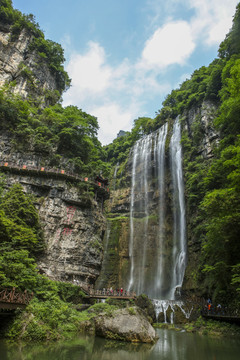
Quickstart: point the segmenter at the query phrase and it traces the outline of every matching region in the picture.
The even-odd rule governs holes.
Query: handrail
[[[125,297],[134,298],[136,297],[136,293],[135,292],[131,292],[126,290],[121,292],[121,290],[116,290],[106,289],[98,290],[90,289],[89,291],[89,295],[93,297],[96,296],[116,297]]]
[[[109,188],[103,183],[90,179],[90,181],[88,177],[83,178],[78,175],[74,173],[66,172],[65,170],[61,169],[38,167],[24,165],[20,166],[15,164],[9,164],[9,162],[5,161],[1,161],[0,164],[0,168],[5,169],[12,169],[17,170],[24,173],[25,172],[37,172],[39,176],[40,175],[55,175],[63,177],[70,179],[79,181],[83,182],[87,182],[93,185],[103,189],[109,193]]]
[[[211,317],[235,317],[240,318],[240,314],[238,310],[236,309],[230,309],[226,307],[222,306],[221,307],[215,306],[211,306],[210,310],[206,307],[202,308],[201,310],[201,314],[202,316]]]
[[[23,292],[18,291],[14,288],[12,289],[4,289],[0,291],[0,302],[4,303],[19,304],[25,305],[29,304],[29,303],[33,296],[33,292],[31,293],[27,292],[27,290],[26,290]]]

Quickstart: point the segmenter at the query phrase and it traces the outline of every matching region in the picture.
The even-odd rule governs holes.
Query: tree
[[[239,241],[240,223],[240,137],[237,143],[224,149],[221,154],[220,158],[213,162],[213,164],[205,180],[208,190],[201,205],[205,220],[206,237],[203,246],[203,272],[207,275],[205,283],[209,290],[215,297],[228,299],[230,301],[233,294],[231,285],[232,281],[236,280],[238,272],[238,267],[240,263],[240,245]]]
[[[0,217],[0,241],[2,248],[9,249],[25,249],[34,255],[43,249],[44,245],[37,212],[30,197],[23,193],[23,189],[20,185],[16,184],[2,197],[0,204],[1,204]]]

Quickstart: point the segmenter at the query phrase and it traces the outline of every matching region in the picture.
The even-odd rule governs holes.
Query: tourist
[[[121,297],[123,294],[123,288],[121,286],[120,293],[121,291]]]

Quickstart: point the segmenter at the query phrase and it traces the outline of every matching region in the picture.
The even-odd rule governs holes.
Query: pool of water
[[[189,333],[158,329],[157,331],[159,338],[158,342],[154,345],[144,344],[134,344],[108,340],[96,337],[82,335],[70,340],[61,341],[47,344],[26,343],[10,344],[5,341],[0,341],[0,360],[97,360],[172,360],[239,360],[240,356],[240,339],[232,338],[212,338]]]

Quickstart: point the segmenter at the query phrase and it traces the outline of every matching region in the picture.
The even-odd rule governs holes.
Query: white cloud
[[[116,103],[112,103],[110,104],[106,104],[102,106],[90,109],[92,113],[97,116],[100,128],[98,135],[99,140],[101,141],[103,145],[110,143],[113,139],[117,137],[117,133],[121,130],[130,130],[132,126],[132,122],[137,115],[133,108],[123,109]]]
[[[226,34],[230,29],[232,25],[232,18],[235,11],[236,6],[239,1],[237,0],[188,0],[188,6],[195,10],[195,14],[191,20],[191,27],[195,38],[199,38],[208,45],[213,45],[218,44],[224,39]]]
[[[145,114],[144,106],[148,100],[152,98],[153,94],[157,94],[160,96],[171,90],[170,86],[166,81],[158,82],[155,72],[149,71],[146,72],[139,68],[138,64],[131,64],[128,59],[125,59],[116,66],[110,66],[104,48],[97,43],[90,42],[88,49],[85,53],[72,53],[66,69],[72,81],[71,87],[64,95],[63,106],[74,104],[81,108],[85,111],[97,117],[100,126],[99,137],[100,141],[104,144],[111,142],[116,136],[119,130],[130,130],[134,119]]]
[[[152,36],[146,43],[142,53],[141,67],[151,68],[152,67],[163,68],[173,64],[184,64],[186,60],[191,54],[195,47],[192,37],[191,33],[191,29],[187,22],[183,21],[178,21],[172,22],[166,24],[162,27],[157,29]]]
[[[239,0],[169,0],[164,2],[157,0],[147,0],[147,8],[151,16],[148,20],[151,25],[152,29],[156,30],[156,28],[164,17],[167,24],[172,18],[172,21],[183,20],[187,21],[191,29],[192,35],[195,40],[199,40],[209,46],[214,45],[218,45],[225,37],[232,25],[232,18],[235,12],[236,5],[238,4]],[[184,16],[184,10],[191,10],[194,12],[188,20]]]
[[[90,96],[94,96],[98,94],[102,93],[110,86],[112,74],[112,69],[106,65],[105,53],[103,48],[99,44],[91,41],[88,45],[89,47],[88,51],[84,54],[73,53],[66,67],[67,72],[72,80],[70,89],[64,101],[68,103],[68,99],[72,101],[74,100],[79,102]]]

